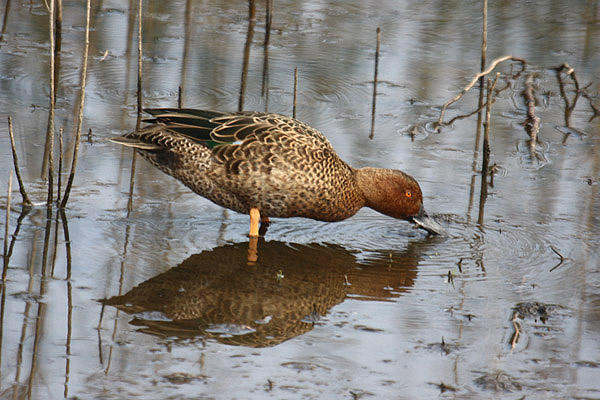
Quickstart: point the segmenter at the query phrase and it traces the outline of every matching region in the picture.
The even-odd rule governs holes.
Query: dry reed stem
[[[62,0],[56,0],[55,11],[55,39],[54,56],[55,60],[54,77],[54,102],[56,102],[56,96],[58,91],[61,61],[62,37],[63,11]]]
[[[491,152],[489,142],[489,135],[491,111],[492,100],[493,94],[493,90],[500,74],[497,73],[492,85],[491,81],[488,77],[487,89],[486,112],[484,126],[484,136],[482,156],[481,181],[478,224],[483,227],[484,211],[484,207],[488,192],[488,185],[487,180],[489,161]]]
[[[90,23],[91,5],[91,0],[87,0],[86,5],[86,22],[85,35],[84,52],[82,64],[80,97],[76,133],[71,169],[61,206],[61,208],[65,208],[67,203],[72,186],[76,169],[80,142],[85,100],[85,95],[87,75],[88,58],[89,48]]]
[[[377,35],[376,44],[375,62],[374,73],[373,87],[372,102],[372,111],[371,126],[371,130],[369,138],[372,139],[374,138],[374,133],[376,110],[376,102],[377,92],[378,74],[379,60],[380,50],[381,30],[378,26],[376,30]]]
[[[250,57],[250,52],[253,38],[254,34],[254,30],[256,22],[256,9],[255,0],[249,0],[249,7],[248,26],[246,40],[244,48],[243,59],[243,63],[241,76],[240,91],[238,105],[238,111],[243,111],[244,107],[247,77]]]
[[[487,24],[488,4],[488,0],[483,0],[482,15],[483,22],[482,35],[481,58],[481,64],[480,71],[484,71],[486,63],[487,49],[487,28],[488,28]],[[480,86],[483,87],[483,78],[480,82]]]
[[[4,35],[6,31],[6,28],[8,20],[10,6],[11,2],[6,0],[5,4],[5,8],[3,16],[2,26],[0,29],[0,48],[3,41]]]
[[[48,160],[49,154],[49,143],[54,133],[55,105],[55,59],[56,55],[55,50],[55,33],[54,0],[50,0],[50,4],[47,4],[48,8],[49,24],[49,47],[50,45],[49,76],[50,81],[49,84],[49,107],[48,120],[45,143],[42,164],[42,170],[41,175],[43,180],[45,180],[47,175]]]
[[[19,190],[21,194],[24,205],[28,207],[32,206],[32,203],[27,194],[21,176],[18,163],[18,156],[16,150],[13,129],[12,120],[11,116],[8,116],[9,133],[13,158],[13,163],[19,186]]]
[[[293,118],[296,118],[297,102],[297,97],[298,77],[298,71],[297,67],[295,67],[294,72],[294,76],[293,95],[293,112],[292,114]]]
[[[181,78],[178,95],[178,107],[182,109],[184,102],[184,96],[186,84],[187,76],[187,70],[186,66],[190,50],[190,43],[192,34],[191,31],[191,19],[193,14],[192,7],[192,0],[186,0],[185,13],[184,26],[184,30],[185,34],[183,48],[181,63]]]
[[[438,128],[445,125],[443,122],[443,118],[447,107],[457,101],[465,95],[475,84],[482,77],[487,75],[493,71],[499,63],[509,60],[517,61],[524,65],[526,64],[526,60],[518,57],[514,57],[511,55],[506,55],[493,60],[487,69],[475,75],[473,79],[469,83],[462,91],[449,101],[444,104],[440,112],[440,116],[437,123],[438,124]]]
[[[138,5],[138,65],[137,88],[137,107],[138,119],[141,114],[143,110],[142,105],[142,8],[143,4],[142,0],[139,0]]]
[[[261,96],[266,96],[265,112],[267,112],[268,106],[268,94],[269,77],[268,73],[269,67],[269,58],[268,53],[272,23],[273,13],[273,6],[274,0],[266,0],[266,4],[265,19],[266,17],[265,35],[263,45],[263,70],[262,75]]]
[[[490,153],[489,138],[491,113],[491,109],[493,93],[494,88],[498,80],[500,73],[497,73],[493,82],[488,78],[487,88],[486,109],[485,119],[484,126],[484,141],[483,148],[482,171],[482,176],[484,179],[487,178]]]
[[[142,30],[143,23],[142,25],[143,4],[142,0],[138,0],[138,33],[137,37],[138,41],[138,52],[137,91],[137,106],[136,131],[140,129],[141,121],[141,117],[143,110],[142,103],[143,105],[142,87],[143,75],[143,61],[142,57],[143,53],[142,45],[143,41]],[[129,196],[127,206],[127,216],[128,218],[133,209],[133,197],[135,182],[136,160],[137,152],[132,148],[132,155],[130,179]]]

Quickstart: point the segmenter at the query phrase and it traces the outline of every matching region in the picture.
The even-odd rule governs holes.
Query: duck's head
[[[440,235],[446,233],[441,225],[428,215],[424,209],[422,192],[417,181],[407,174],[399,170],[372,168],[361,168],[357,175],[357,181],[365,197],[365,205],[388,216],[413,222],[418,227],[426,230],[432,234]]]

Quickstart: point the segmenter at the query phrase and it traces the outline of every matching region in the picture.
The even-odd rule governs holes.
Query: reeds
[[[85,95],[87,75],[88,58],[89,48],[90,19],[91,7],[91,0],[87,0],[86,5],[86,22],[84,48],[82,63],[80,91],[79,108],[75,137],[75,142],[73,147],[73,151],[71,168],[67,184],[60,207],[65,208],[71,191],[77,165],[79,148],[81,137],[81,133],[85,100]]]
[[[244,111],[244,105],[246,89],[251,47],[253,39],[255,25],[256,23],[256,7],[255,0],[249,0],[249,9],[248,26],[246,40],[244,48],[243,62],[242,69],[241,77],[239,98],[238,103],[238,111]]]
[[[263,45],[263,69],[262,73],[261,96],[265,97],[265,112],[269,111],[268,110],[269,94],[269,47],[271,30],[272,24],[273,12],[274,0],[266,0],[266,6],[265,17],[266,21],[265,26],[265,35]]]
[[[143,4],[142,0],[138,0],[138,13],[137,18],[138,22],[137,39],[138,44],[137,51],[137,106],[136,131],[140,128],[143,109],[143,93],[142,89],[143,75],[143,49],[142,45],[143,25]],[[135,182],[135,178],[137,154],[133,148],[132,153],[129,192],[127,207],[127,216],[129,217],[133,209],[133,197]],[[181,97],[179,102],[182,102]]]
[[[46,134],[44,151],[42,163],[42,171],[41,173],[42,179],[46,179],[47,174],[48,160],[50,153],[50,142],[54,133],[55,105],[55,61],[56,57],[55,48],[55,1],[51,0],[48,5],[49,33],[49,48],[50,52],[49,67],[49,107],[48,120]]]
[[[371,125],[371,130],[369,138],[372,139],[374,138],[374,133],[376,110],[376,106],[377,88],[378,78],[379,58],[380,52],[381,30],[378,26],[376,31],[377,37],[376,44],[375,63],[374,72],[373,87],[372,102]]]

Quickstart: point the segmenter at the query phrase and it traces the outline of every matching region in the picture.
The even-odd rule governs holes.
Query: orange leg
[[[259,229],[260,211],[256,208],[251,208],[249,212],[250,218],[250,231],[249,236],[252,237],[258,237],[259,235]]]

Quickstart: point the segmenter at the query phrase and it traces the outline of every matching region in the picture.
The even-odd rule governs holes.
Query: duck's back
[[[139,131],[125,135],[120,142],[137,148],[141,154],[160,169],[180,180],[197,193],[220,205],[247,214],[250,208],[257,207],[264,216],[277,217],[293,217],[297,216],[329,221],[341,220],[354,214],[364,203],[363,197],[356,186],[353,170],[337,155],[328,140],[317,130],[297,120],[277,114],[261,113],[227,113],[188,109],[151,109],[146,111],[153,115],[149,125]]]

